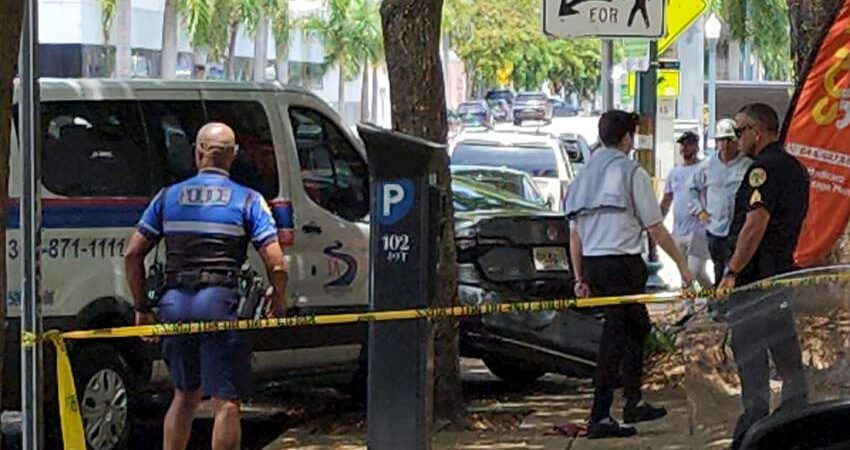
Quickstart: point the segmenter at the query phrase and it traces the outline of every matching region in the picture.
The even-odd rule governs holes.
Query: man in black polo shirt
[[[777,114],[769,105],[753,104],[741,109],[736,117],[736,133],[741,152],[755,160],[748,170],[736,195],[734,219],[730,231],[730,239],[736,239],[734,253],[727,265],[719,288],[731,288],[748,284],[796,269],[793,254],[808,207],[809,183],[806,169],[777,142],[779,127]],[[807,390],[799,344],[789,299],[780,292],[741,292],[732,295],[729,302],[733,349],[740,374],[744,412],[736,425],[732,449],[739,448],[748,429],[759,420],[768,415],[770,395],[768,349],[783,383],[781,408],[794,408],[806,404]]]

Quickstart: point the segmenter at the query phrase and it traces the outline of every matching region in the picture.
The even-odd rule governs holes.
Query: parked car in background
[[[561,133],[558,138],[561,143],[564,147],[566,151],[574,171],[577,175],[584,166],[590,157],[591,149],[584,137],[576,133]]]
[[[550,209],[556,206],[547,203],[544,196],[529,175],[525,172],[505,167],[453,165],[450,167],[453,176],[461,176],[492,187],[509,192],[521,198],[530,203]]]
[[[530,120],[536,120],[551,123],[552,117],[552,107],[546,94],[542,92],[524,92],[517,95],[513,107],[513,116],[515,125],[521,125],[523,121]]]
[[[457,112],[465,124],[475,123],[479,123],[485,126],[492,127],[493,125],[493,115],[486,101],[482,100],[475,100],[461,103],[458,107]]]
[[[549,97],[548,102],[552,109],[552,117],[574,117],[578,115],[580,108],[571,105],[558,98],[554,97]]]
[[[512,121],[512,113],[511,108],[507,101],[503,99],[495,99],[486,101],[492,113],[494,120],[498,122],[508,122]]]
[[[498,100],[505,100],[509,106],[513,106],[515,96],[513,91],[506,89],[492,89],[485,94],[485,100],[489,101]]]
[[[510,193],[459,175],[453,178],[452,184],[459,285],[459,300],[464,306],[572,297],[574,278],[569,262],[569,230],[564,215],[544,209]],[[593,375],[602,324],[597,312],[592,310],[567,310],[520,314],[505,314],[461,319],[461,356],[481,358],[494,375],[508,382],[531,382],[549,371],[572,376],[589,377]]]
[[[561,210],[568,185],[575,176],[565,149],[557,138],[550,134],[530,131],[504,130],[506,131],[466,131],[456,138],[454,146],[451,150],[451,164],[456,165],[470,165],[496,167],[507,167],[525,172],[531,177],[544,196],[545,201],[557,206],[556,210]]]

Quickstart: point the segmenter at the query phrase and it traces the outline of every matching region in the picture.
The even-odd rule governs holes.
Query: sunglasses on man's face
[[[751,124],[749,124],[741,127],[737,127],[733,129],[737,138],[741,138],[744,133],[745,132],[749,129],[751,129],[755,126]]]

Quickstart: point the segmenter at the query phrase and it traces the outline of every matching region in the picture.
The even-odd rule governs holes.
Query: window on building
[[[236,160],[231,170],[232,179],[259,192],[268,199],[279,196],[279,180],[274,145],[268,118],[265,109],[260,103],[251,101],[205,101],[208,120],[222,122],[230,126],[234,130],[239,148]]]
[[[53,193],[66,196],[151,196],[158,188],[151,180],[148,162],[149,156],[138,104],[132,101],[108,101],[100,102],[72,101],[68,102],[43,102],[42,110],[43,153],[42,157],[44,186]]]
[[[318,90],[323,88],[323,81],[325,72],[321,63],[291,61],[288,62],[289,74],[289,83],[293,85],[304,87],[304,88]]]
[[[317,112],[306,108],[291,108],[289,114],[294,134],[304,188],[308,196],[321,207],[347,220],[356,220],[364,218],[369,212],[368,168],[364,160],[342,133],[331,121]]]

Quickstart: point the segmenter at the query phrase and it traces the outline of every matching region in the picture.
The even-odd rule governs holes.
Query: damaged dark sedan
[[[574,278],[569,261],[569,230],[564,215],[552,212],[512,194],[457,175],[453,180],[454,207],[460,302],[465,305],[550,299],[571,297]],[[568,310],[494,315],[468,318],[461,321],[461,352],[463,356],[481,358],[494,375],[509,382],[530,382],[549,372],[588,378],[593,375],[602,323],[596,310]]]

